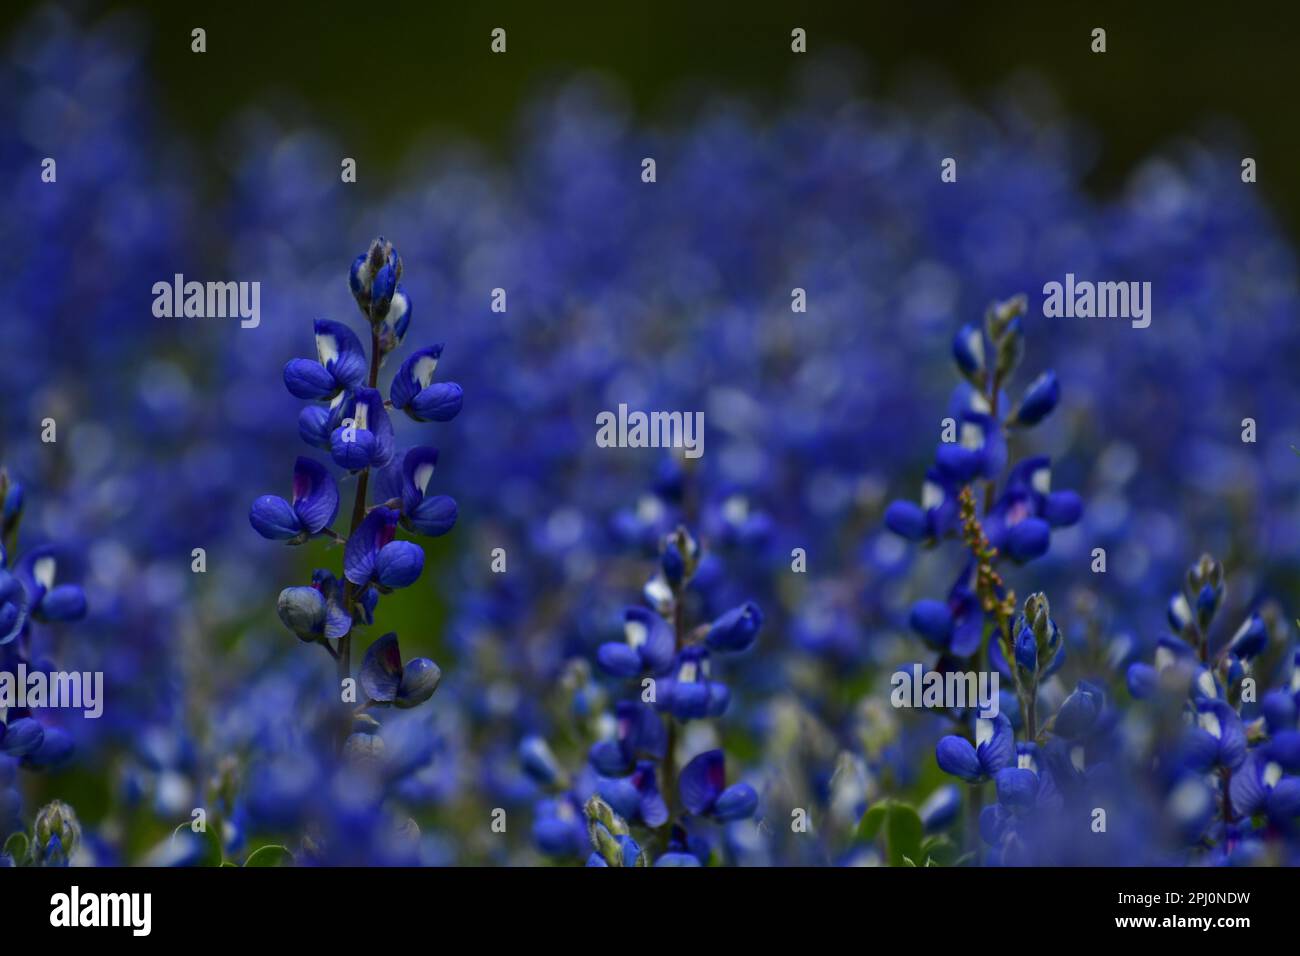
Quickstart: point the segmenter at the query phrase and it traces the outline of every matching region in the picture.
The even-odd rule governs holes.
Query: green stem
[[[357,531],[365,516],[368,494],[369,468],[360,471],[355,495],[350,524],[349,538]],[[351,676],[351,628],[340,640],[338,651],[338,675],[340,683]],[[368,388],[375,388],[377,384],[381,356],[379,339],[377,330],[372,324],[371,331],[371,357],[368,378]],[[357,587],[349,581],[345,584],[344,604],[350,618],[353,619],[357,600],[359,596]]]

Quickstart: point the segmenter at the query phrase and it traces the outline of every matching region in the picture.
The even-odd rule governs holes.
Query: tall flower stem
[[[677,721],[670,711],[668,715],[668,728],[665,755],[663,766],[663,782],[669,813],[666,826],[670,835],[672,826],[679,813],[678,800],[678,789],[676,783],[676,767]],[[685,609],[683,601],[682,589],[680,585],[673,588],[673,612],[674,658],[682,651],[685,624]]]
[[[360,472],[357,484],[350,525],[349,538],[356,533],[365,516],[368,493],[369,467]],[[338,674],[340,683],[351,676],[351,628],[340,640],[338,652]],[[379,335],[376,327],[371,325],[371,352],[368,378],[367,383],[369,388],[376,388],[381,360]],[[349,615],[354,617],[357,595],[357,588],[349,580],[345,586],[345,605]]]

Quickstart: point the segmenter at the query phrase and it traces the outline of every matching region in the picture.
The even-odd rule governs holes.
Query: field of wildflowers
[[[1228,144],[1187,140],[1146,158],[1116,196],[1086,189],[1075,123],[1025,88],[977,104],[946,92],[909,104],[868,97],[835,69],[810,66],[778,105],[718,94],[667,125],[643,123],[616,83],[581,74],[528,93],[507,155],[437,136],[411,151],[397,175],[346,177],[349,149],[322,119],[252,108],[228,124],[225,154],[205,158],[156,108],[139,37],[112,19],[95,27],[48,6],[15,28],[2,68],[0,271],[0,501],[0,710],[0,866],[243,865],[907,866],[1300,864],[1300,386],[1296,248]],[[705,453],[597,444],[597,416],[622,407],[701,415]],[[1147,322],[1045,311],[1044,287],[1067,276],[1148,284]],[[155,287],[182,278],[259,285],[257,320],[182,308],[159,317]],[[83,695],[77,708],[23,699],[35,676]],[[220,188],[193,188],[205,162],[221,165]],[[948,695],[983,674],[989,699]],[[932,699],[899,678],[935,674]]]

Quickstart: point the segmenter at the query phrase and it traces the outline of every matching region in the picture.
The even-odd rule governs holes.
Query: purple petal
[[[250,511],[250,522],[253,528],[264,537],[273,540],[282,540],[292,538],[302,532],[300,522],[292,506],[282,498],[272,495],[264,495],[255,500]]]
[[[364,382],[368,369],[365,352],[358,338],[351,328],[340,322],[322,319],[315,322],[316,345],[321,367],[327,369],[333,379],[340,385],[351,388],[359,386]]]
[[[945,772],[970,782],[976,782],[981,778],[982,772],[980,762],[973,745],[966,738],[954,735],[942,737],[936,748],[936,759],[940,768]]]
[[[295,463],[293,486],[293,506],[302,526],[312,534],[316,534],[335,520],[339,506],[339,494],[336,482],[325,466],[311,459],[300,456]]]
[[[418,579],[423,569],[424,557],[423,549],[409,541],[391,541],[380,550],[375,560],[375,576],[381,585],[388,588],[402,588],[410,586]]]
[[[724,756],[722,750],[716,749],[701,753],[691,760],[680,772],[678,784],[683,806],[692,814],[704,815],[711,811],[724,789],[725,777]]]
[[[403,672],[397,635],[391,632],[378,639],[367,649],[358,676],[362,688],[370,699],[377,702],[391,702],[395,700],[400,687]]]
[[[283,370],[283,378],[287,389],[295,397],[306,400],[325,400],[337,393],[339,387],[331,373],[319,363],[308,359],[295,358],[288,361]]]

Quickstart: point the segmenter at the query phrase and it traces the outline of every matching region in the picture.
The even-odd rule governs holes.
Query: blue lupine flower
[[[339,424],[330,435],[330,452],[336,464],[351,471],[385,466],[392,460],[394,453],[394,432],[380,393],[374,388],[362,387],[345,397]]]
[[[1027,626],[1021,629],[1016,637],[1014,650],[1017,665],[1029,674],[1036,674],[1038,666],[1038,655],[1037,642],[1032,629]]]
[[[940,473],[959,486],[977,478],[995,479],[1005,467],[1007,451],[1001,423],[989,415],[981,412],[965,411],[958,422],[958,441],[941,443],[936,454],[936,466]]]
[[[630,776],[603,779],[598,788],[601,795],[617,813],[630,823],[639,823],[655,829],[667,822],[669,814],[668,808],[658,788],[654,763],[650,761],[638,761]]]
[[[1105,693],[1096,685],[1086,681],[1080,681],[1077,687],[1065,700],[1058,711],[1054,725],[1054,732],[1059,736],[1068,740],[1077,740],[1089,735],[1097,725],[1105,704]]]
[[[884,519],[887,527],[897,535],[911,541],[934,540],[945,536],[955,528],[958,515],[957,497],[950,481],[938,468],[927,470],[920,505],[902,500],[892,502],[886,510]]]
[[[317,404],[305,406],[301,411],[298,418],[298,434],[307,445],[328,451],[331,447],[331,436],[342,424],[346,401],[350,398],[350,392],[341,392],[325,405]]]
[[[589,760],[597,772],[606,776],[621,776],[632,772],[639,758],[661,759],[666,752],[667,738],[663,723],[652,708],[637,699],[619,701],[615,706],[615,735],[613,739],[598,741],[590,749]]]
[[[1258,614],[1251,614],[1242,624],[1231,640],[1229,646],[1229,651],[1238,658],[1247,659],[1257,656],[1266,648],[1269,638],[1268,629]]]
[[[392,245],[381,236],[374,240],[367,252],[361,254],[355,259],[349,272],[349,284],[356,301],[373,324],[382,320],[395,293],[402,268],[400,258]]]
[[[324,636],[327,619],[327,606],[324,596],[317,588],[309,586],[299,586],[282,589],[277,602],[277,612],[285,626],[304,641],[315,641]]]
[[[39,745],[22,756],[21,765],[28,769],[43,769],[54,768],[64,765],[70,760],[75,748],[75,744],[71,736],[60,727],[48,726],[44,728]]]
[[[941,769],[970,783],[976,783],[989,779],[1000,770],[1012,765],[1015,758],[1014,734],[1009,719],[1000,713],[993,719],[977,718],[976,723],[976,741],[974,745],[964,737],[953,735],[942,737],[936,748],[936,758]]]
[[[551,787],[562,785],[565,775],[547,741],[539,735],[526,736],[520,743],[519,754],[521,763],[526,773],[533,779],[544,786]]]
[[[1247,757],[1247,740],[1245,730],[1236,711],[1226,701],[1203,699],[1196,704],[1196,725],[1188,732],[1187,749],[1188,765],[1195,769],[1207,770],[1214,767],[1238,768]]]
[[[8,644],[24,629],[28,615],[28,600],[26,591],[19,578],[0,567],[0,645]]]
[[[1020,405],[1011,417],[1011,421],[1028,426],[1036,425],[1050,414],[1059,402],[1060,394],[1059,382],[1054,371],[1049,370],[1042,373],[1027,389]]]
[[[299,544],[327,529],[338,515],[339,495],[336,482],[325,467],[312,459],[300,456],[295,462],[291,503],[278,496],[264,495],[255,500],[250,511],[250,522],[255,530],[265,538],[273,540],[284,540],[290,544]]]
[[[742,819],[752,816],[757,806],[757,794],[748,784],[740,783],[725,787],[725,759],[722,750],[710,750],[697,755],[682,769],[679,779],[679,790],[682,804],[688,812],[698,816],[706,816],[722,821]]]
[[[38,721],[30,717],[24,717],[15,719],[11,717],[7,723],[0,722],[0,752],[11,757],[25,757],[37,751],[44,741],[45,729]]]
[[[1285,828],[1293,825],[1300,814],[1300,777],[1295,776],[1296,766],[1290,767],[1292,774],[1286,774],[1287,768],[1280,762],[1273,759],[1268,748],[1264,747],[1249,756],[1243,765],[1232,776],[1229,791],[1232,808],[1237,814],[1247,816],[1264,815],[1276,826]]]
[[[579,858],[590,846],[587,822],[582,810],[582,803],[570,793],[558,797],[539,800],[535,807],[532,834],[533,840],[541,851],[549,856]]]
[[[289,392],[298,398],[310,400],[330,400],[346,389],[355,389],[363,385],[367,371],[367,362],[364,350],[354,332],[343,323],[319,318],[315,323],[315,335],[318,359],[314,361],[300,358],[291,359],[284,367],[283,377]]]
[[[749,601],[730,610],[718,618],[711,624],[704,641],[710,649],[723,651],[744,651],[753,645],[763,621],[762,613],[754,602]]]
[[[418,579],[423,569],[424,552],[418,545],[407,541],[394,540],[400,515],[396,510],[380,506],[370,511],[344,547],[344,570],[346,579],[359,586],[376,585],[381,591],[408,587]]]
[[[445,495],[432,495],[428,493],[428,487],[438,461],[438,449],[430,447],[418,447],[408,450],[402,460],[401,473],[402,479],[400,496],[402,503],[402,525],[409,530],[431,537],[443,535],[455,525],[459,513],[455,499]]]
[[[615,676],[627,678],[646,673],[659,674],[671,664],[674,653],[674,641],[671,629],[657,613],[643,607],[631,607],[624,610],[624,641],[603,643],[597,651],[597,661],[604,670]]]
[[[437,665],[427,658],[415,658],[403,664],[397,634],[389,632],[378,639],[367,649],[357,680],[371,702],[394,705],[400,708],[413,707],[429,699],[436,690],[440,681],[441,673]]]
[[[672,675],[661,678],[658,683],[657,704],[682,720],[719,716],[725,711],[730,701],[730,692],[726,685],[711,679],[708,649],[691,645],[678,654]]]
[[[277,611],[283,623],[301,639],[310,642],[322,639],[335,640],[350,632],[352,623],[349,613],[342,605],[342,589],[334,575],[326,569],[317,569],[313,574],[313,585],[286,588],[281,593],[277,603]]]
[[[986,357],[988,350],[983,329],[978,325],[968,323],[962,326],[954,337],[952,348],[953,356],[962,374],[976,387],[983,387],[986,374]]]
[[[463,402],[463,389],[456,383],[434,383],[433,379],[443,348],[441,343],[414,352],[403,362],[393,380],[390,391],[390,398],[394,408],[403,411],[415,421],[450,421],[460,412]]]
[[[962,657],[968,657],[976,652],[982,639],[984,618],[978,595],[968,585],[972,568],[968,565],[959,575],[950,591],[946,602],[923,598],[913,605],[909,614],[909,624],[931,647]]]
[[[69,621],[83,618],[87,609],[85,593],[79,585],[69,583],[56,584],[60,562],[56,548],[48,545],[29,551],[18,564],[17,573],[27,593],[27,612],[31,618],[40,621]]]
[[[1268,731],[1272,734],[1295,730],[1300,709],[1294,695],[1284,690],[1273,690],[1266,693],[1260,701],[1260,711],[1264,715]]]
[[[984,524],[991,543],[1017,562],[1025,562],[1045,554],[1049,547],[1051,529],[1076,524],[1081,515],[1082,505],[1078,495],[1071,491],[1050,491],[1051,477],[1049,459],[1039,456],[1019,462],[1008,475],[1005,489]]]

